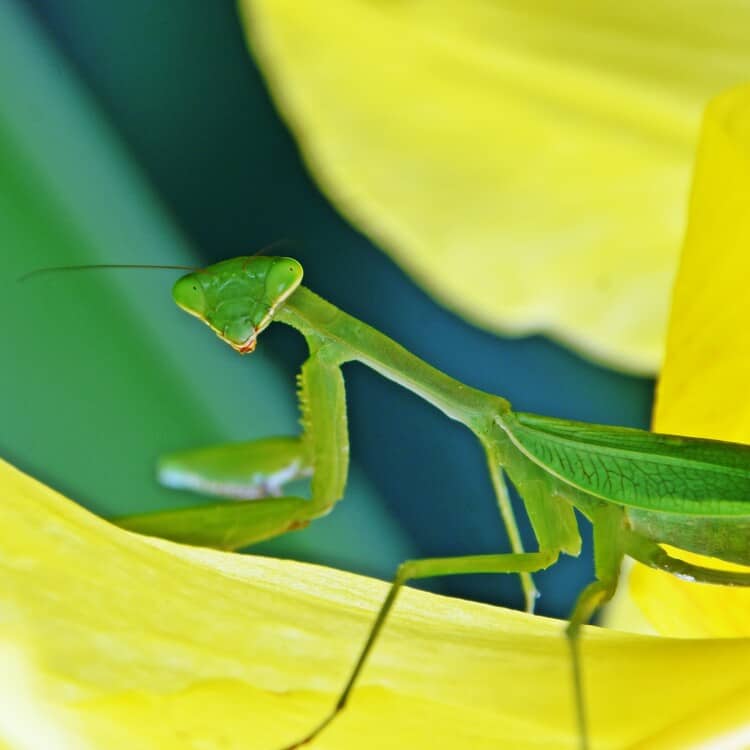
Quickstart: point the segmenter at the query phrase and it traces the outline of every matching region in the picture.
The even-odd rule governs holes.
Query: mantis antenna
[[[82,265],[73,265],[44,267],[32,270],[24,274],[18,278],[18,282],[24,282],[31,278],[53,273],[69,271],[105,270],[108,269],[146,269],[169,270],[180,270],[194,272],[200,272],[199,268],[189,266],[177,265],[123,264],[86,264]]]
[[[65,271],[81,271],[115,269],[145,269],[168,270],[178,270],[192,272],[203,272],[201,268],[192,266],[180,265],[136,264],[84,264],[80,265],[49,266],[31,270],[17,278],[17,282],[23,282],[34,277]],[[294,244],[287,238],[281,238],[262,247],[248,257],[257,257],[281,246]]]

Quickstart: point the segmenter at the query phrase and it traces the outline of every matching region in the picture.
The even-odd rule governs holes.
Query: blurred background
[[[246,45],[233,0],[107,3],[90,0],[5,0],[0,7],[0,252],[3,258],[0,396],[0,450],[6,459],[98,513],[112,515],[201,501],[159,488],[153,481],[154,459],[162,452],[226,440],[296,432],[294,375],[305,355],[303,340],[284,326],[271,327],[253,356],[241,359],[171,304],[169,272],[64,274],[16,284],[17,275],[40,265],[101,262],[205,264],[254,251],[283,238],[305,269],[305,284],[332,302],[395,338],[412,351],[463,382],[507,397],[517,409],[592,422],[648,427],[653,381],[599,367],[539,335],[511,340],[477,328],[433,300],[382,251],[335,210],[313,181]],[[410,394],[361,367],[346,368],[353,470],[349,493],[336,512],[305,530],[262,545],[259,551],[339,566],[388,579],[403,558],[508,550],[480,449],[467,432]],[[564,617],[576,593],[592,576],[588,530],[584,523],[585,547],[579,560],[566,559],[539,577],[540,613]],[[475,576],[425,582],[425,587],[451,595],[519,607],[523,601],[515,577]],[[525,543],[533,541],[523,520]]]

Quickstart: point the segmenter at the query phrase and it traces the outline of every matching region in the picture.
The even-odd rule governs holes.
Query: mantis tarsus
[[[254,351],[258,335],[274,320],[295,327],[306,338],[310,353],[298,377],[303,434],[295,438],[273,438],[235,446],[221,446],[169,456],[160,463],[160,478],[167,484],[252,502],[221,502],[196,508],[134,516],[117,520],[124,528],[196,544],[232,549],[296,529],[329,512],[345,491],[349,454],[342,364],[356,360],[412,391],[470,429],[480,441],[513,549],[511,553],[405,561],[400,567],[336,705],[310,733],[284,748],[290,750],[311,741],[344,707],[403,584],[412,579],[469,573],[519,573],[530,611],[536,594],[530,574],[552,565],[561,553],[578,555],[581,543],[574,508],[592,522],[596,580],[581,591],[566,629],[571,651],[581,748],[589,747],[578,644],[579,628],[614,594],[624,555],[695,582],[750,586],[750,573],[711,569],[687,563],[666,553],[663,544],[741,564],[750,564],[750,446],[580,423],[514,412],[506,399],[471,388],[443,374],[373,328],[339,310],[301,285],[302,267],[292,258],[251,256],[228,260],[184,276],[175,283],[172,295],[179,306],[206,323],[240,354]],[[519,490],[538,543],[538,551],[524,552],[507,497],[503,471]],[[284,483],[310,474],[311,498],[281,495]]]

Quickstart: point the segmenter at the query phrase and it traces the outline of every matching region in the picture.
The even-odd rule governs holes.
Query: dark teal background
[[[288,251],[305,266],[306,284],[342,308],[376,326],[447,373],[470,384],[508,397],[517,409],[595,422],[647,426],[653,385],[650,380],[629,377],[599,368],[541,337],[508,341],[470,326],[432,301],[382,252],[337,214],[319,191],[300,160],[296,146],[275,111],[258,70],[246,49],[234,2],[214,0],[130,0],[124,4],[94,0],[35,0],[31,5],[39,23],[68,60],[155,189],[162,203],[209,262],[249,252],[284,237],[293,243]],[[426,556],[489,552],[507,549],[480,451],[467,432],[409,394],[360,367],[351,365],[346,372],[353,458],[401,525],[413,554]],[[543,593],[538,612],[565,616],[574,595],[591,575],[589,536],[581,559],[566,559],[538,578]],[[475,577],[445,579],[431,586],[445,593],[520,606],[519,584],[509,577]],[[290,382],[304,355],[302,342],[292,331],[272,326],[260,344],[280,365]],[[336,561],[336,550],[321,550],[306,557]],[[253,388],[253,375],[248,361],[247,388]],[[393,559],[383,567],[394,569],[399,560]],[[388,576],[388,569],[369,571]],[[195,336],[207,334],[196,326]]]

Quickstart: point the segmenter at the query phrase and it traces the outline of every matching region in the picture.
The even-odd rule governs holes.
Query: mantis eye
[[[173,288],[172,293],[175,303],[188,312],[198,316],[203,317],[206,311],[206,301],[204,292],[199,280],[196,278],[195,274],[189,274],[178,279]]]
[[[272,302],[284,299],[299,285],[303,274],[301,265],[295,260],[290,258],[281,257],[274,259],[273,264],[268,272],[265,283],[266,293]]]

